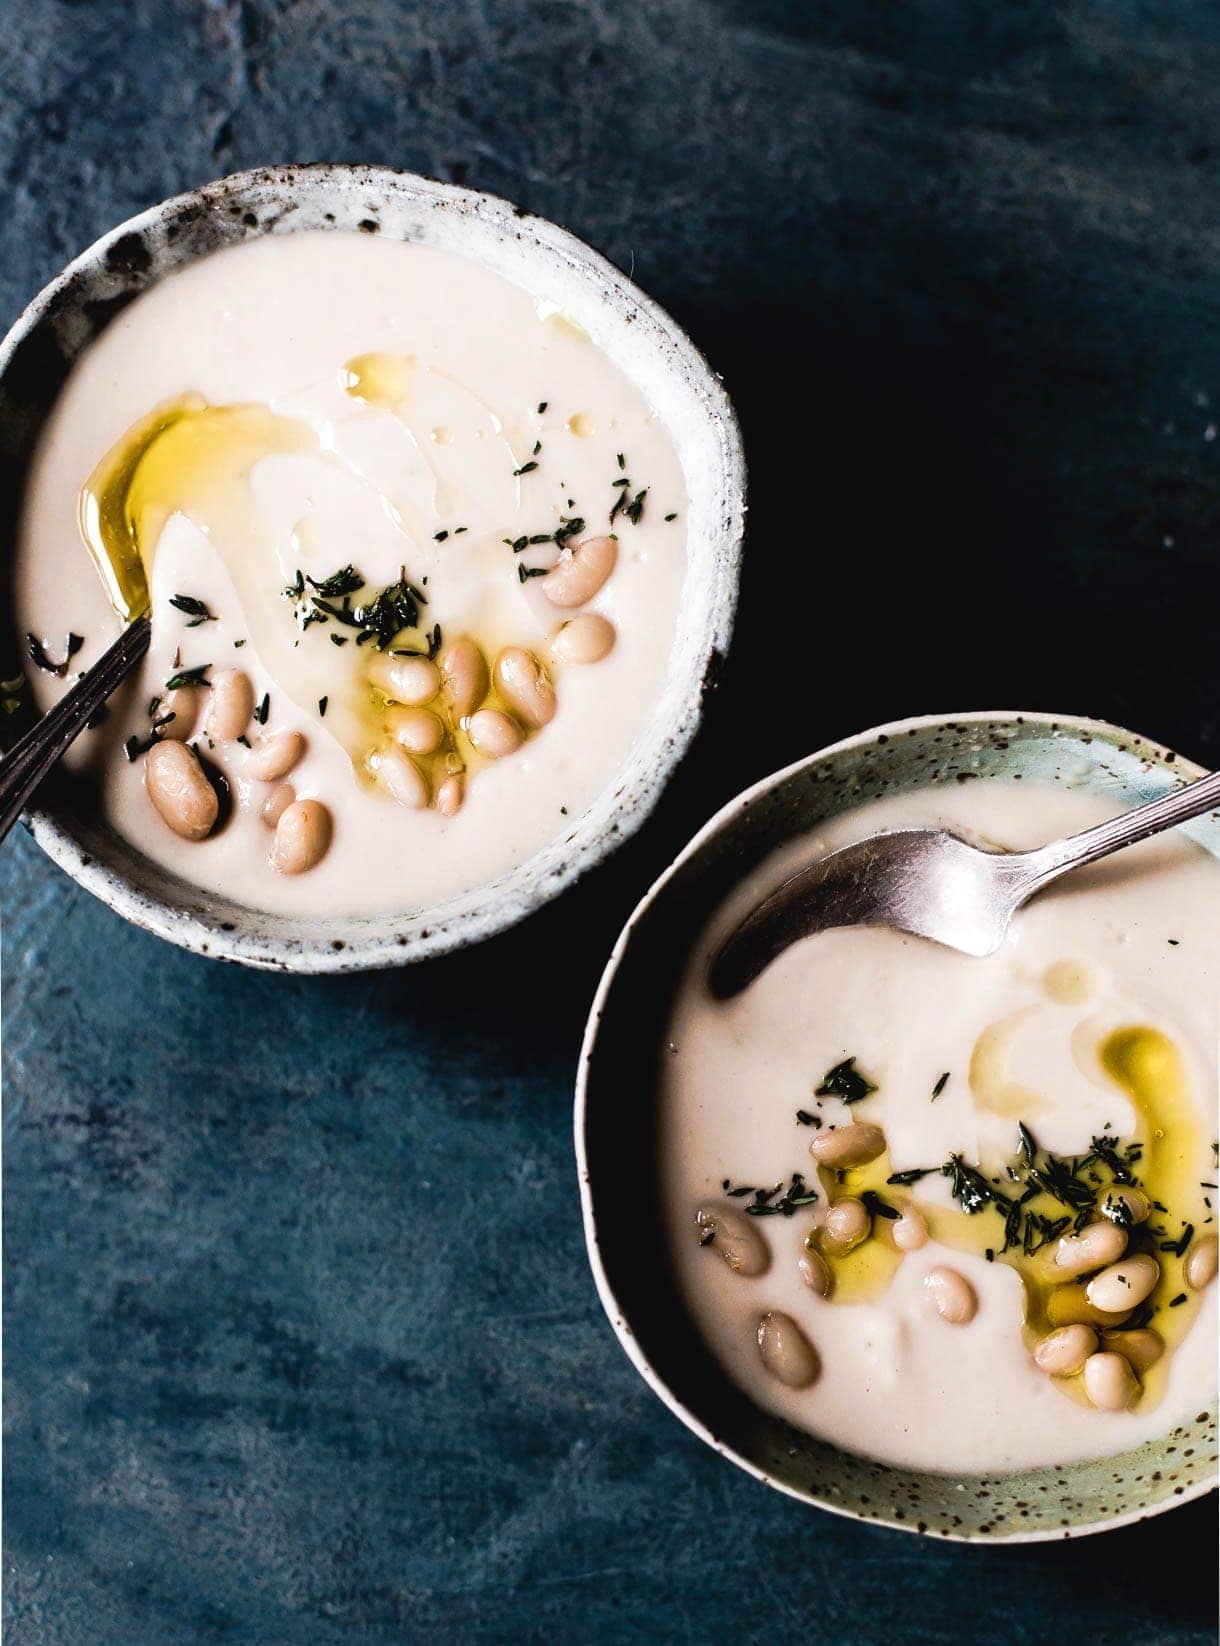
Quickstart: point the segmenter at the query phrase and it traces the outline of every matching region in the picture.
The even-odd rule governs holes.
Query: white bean
[[[973,1320],[977,1311],[977,1298],[973,1286],[959,1271],[945,1266],[932,1268],[924,1277],[924,1286],[937,1312],[943,1320],[952,1325],[964,1325]]]
[[[435,802],[437,810],[445,817],[450,818],[456,815],[464,802],[465,781],[461,774],[451,774],[442,780],[437,789]]]
[[[494,680],[501,697],[518,718],[533,728],[542,728],[555,716],[557,704],[553,685],[533,654],[521,647],[507,647],[499,653],[494,666]]]
[[[266,796],[260,808],[260,816],[267,825],[274,828],[285,810],[296,800],[296,793],[292,785],[284,782],[275,785]]]
[[[396,802],[409,809],[423,809],[429,804],[430,791],[427,779],[413,760],[399,748],[392,746],[375,752],[369,759],[369,766],[377,781]]]
[[[1097,1333],[1085,1324],[1073,1324],[1056,1329],[1040,1339],[1034,1346],[1033,1359],[1038,1367],[1049,1375],[1060,1377],[1074,1376],[1080,1372],[1089,1356],[1097,1350]]]
[[[212,678],[204,723],[205,734],[215,742],[231,741],[242,735],[250,723],[254,708],[254,690],[248,675],[238,669],[223,669]]]
[[[521,747],[524,738],[521,729],[511,717],[496,709],[480,709],[469,718],[466,729],[471,742],[479,752],[489,758],[498,759],[511,754]]]
[[[263,737],[253,748],[246,762],[246,770],[249,776],[261,781],[275,781],[285,776],[300,760],[304,752],[305,739],[299,730],[287,729]]]
[[[871,1216],[861,1201],[852,1197],[844,1197],[834,1202],[828,1209],[822,1230],[824,1248],[837,1255],[843,1255],[852,1250],[868,1237],[872,1227]]]
[[[1160,1277],[1160,1267],[1157,1261],[1147,1254],[1137,1254],[1105,1269],[1091,1280],[1086,1289],[1087,1300],[1096,1308],[1109,1313],[1118,1313],[1134,1309],[1148,1297],[1155,1287]]]
[[[704,1204],[697,1209],[696,1218],[700,1245],[711,1245],[734,1273],[749,1276],[759,1275],[767,1269],[770,1257],[769,1250],[761,1234],[748,1217],[732,1208],[719,1204]]]
[[[926,1244],[929,1236],[928,1225],[923,1215],[913,1207],[908,1207],[892,1225],[892,1234],[894,1242],[898,1249],[905,1252],[919,1249]]]
[[[389,699],[402,704],[418,706],[428,703],[436,696],[441,684],[441,675],[435,664],[423,656],[395,657],[389,653],[375,658],[369,664],[368,677]]]
[[[540,587],[552,604],[563,609],[571,609],[582,605],[595,596],[613,573],[617,557],[617,544],[612,536],[595,536],[564,548],[555,566],[540,581]]]
[[[865,1164],[877,1158],[885,1149],[885,1137],[880,1128],[870,1123],[857,1121],[816,1133],[809,1145],[809,1152],[819,1165],[838,1168]]]
[[[603,660],[615,645],[616,634],[613,624],[600,614],[590,612],[581,614],[563,623],[551,639],[550,648],[553,656],[558,662],[566,664],[589,665]]]
[[[439,652],[438,662],[445,699],[454,717],[459,720],[471,713],[482,703],[489,689],[488,668],[482,651],[472,639],[462,636],[448,644]]]
[[[145,785],[153,806],[166,824],[182,838],[194,841],[204,840],[215,826],[219,813],[219,800],[194,751],[185,743],[172,740],[155,742],[145,755]]]
[[[428,709],[420,707],[393,707],[386,713],[385,724],[396,742],[411,754],[425,756],[435,753],[440,747],[444,738],[444,725],[437,715]]]
[[[1199,1239],[1192,1245],[1184,1267],[1184,1278],[1192,1290],[1203,1290],[1216,1277],[1220,1252],[1216,1236],[1207,1236]]]
[[[832,1277],[828,1266],[820,1255],[815,1251],[806,1247],[798,1257],[798,1270],[806,1286],[818,1295],[827,1296],[831,1288]]]
[[[186,741],[191,737],[195,729],[199,714],[200,696],[198,689],[190,687],[177,687],[163,695],[152,718],[157,722],[172,714],[172,719],[157,727],[157,735],[163,739]]]
[[[1054,1258],[1055,1267],[1064,1274],[1075,1275],[1098,1269],[1115,1262],[1126,1250],[1128,1236],[1124,1228],[1112,1222],[1097,1222],[1086,1227],[1078,1234],[1065,1235],[1058,1242]]]
[[[1164,1353],[1164,1341],[1156,1331],[1149,1329],[1104,1331],[1102,1335],[1104,1349],[1123,1355],[1137,1374],[1142,1374],[1158,1361]]]
[[[270,855],[271,866],[279,873],[288,875],[306,872],[319,862],[328,848],[332,834],[331,816],[326,806],[315,798],[293,801],[281,814],[276,825]]]
[[[1121,1354],[1103,1351],[1090,1356],[1085,1362],[1083,1369],[1084,1389],[1092,1405],[1099,1409],[1109,1411],[1123,1411],[1130,1407],[1139,1393],[1139,1384],[1128,1361]]]
[[[791,1316],[779,1311],[772,1311],[762,1316],[757,1329],[759,1352],[764,1365],[776,1379],[791,1388],[803,1388],[814,1382],[820,1371],[820,1363],[816,1350]]]

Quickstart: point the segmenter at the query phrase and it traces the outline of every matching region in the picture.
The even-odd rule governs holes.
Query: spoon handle
[[[150,641],[150,623],[146,616],[134,620],[91,668],[0,760],[0,840],[8,833],[35,790],[84,727],[145,653]]]
[[[1083,866],[1173,827],[1220,806],[1220,770],[1184,786],[1156,800],[1068,838],[1019,855],[1022,864],[1015,888],[1017,906],[1068,870]]]

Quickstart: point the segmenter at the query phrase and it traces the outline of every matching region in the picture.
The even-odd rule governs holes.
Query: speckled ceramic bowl
[[[693,941],[722,897],[772,851],[827,818],[872,798],[975,777],[1022,778],[1082,787],[1134,806],[1201,774],[1201,769],[1129,732],[1095,721],[1011,712],[901,721],[841,742],[763,781],[731,802],[704,827],[639,905],[618,941],[598,990],[583,1043],[577,1088],[575,1134],[588,1251],[602,1302],[626,1352],[655,1393],[695,1433],[742,1469],[783,1492],[836,1513],[911,1531],[970,1541],[1026,1541],[1082,1535],[1132,1522],[1201,1495],[1216,1484],[1216,1406],[1151,1445],[1110,1459],[1000,1476],[961,1476],[892,1467],[845,1453],[760,1410],[720,1370],[704,1349],[660,1254],[665,1248],[651,1176],[657,1061],[672,998],[658,980],[680,978]],[[1189,826],[1189,834],[1220,858],[1220,820],[1214,815]]]
[[[388,169],[340,166],[271,168],[229,177],[158,205],[105,235],[43,290],[0,347],[0,555],[10,556],[26,466],[46,416],[75,359],[123,307],[158,278],[217,249],[258,236],[310,229],[353,230],[436,246],[477,260],[518,285],[544,294],[580,323],[653,404],[675,441],[687,482],[688,569],[665,689],[618,780],[550,846],[503,877],[420,913],[392,917],[298,921],[259,913],[195,889],[150,863],[100,821],[88,790],[63,776],[45,788],[28,820],[38,843],[62,869],[126,918],[191,950],[259,966],[306,972],[349,970],[404,963],[479,940],[509,926],[563,890],[635,830],[648,814],[697,728],[703,699],[731,637],[744,513],[744,461],[734,413],[716,375],[674,322],[609,263],[570,234],[499,199]],[[93,575],[82,552],[82,576]]]

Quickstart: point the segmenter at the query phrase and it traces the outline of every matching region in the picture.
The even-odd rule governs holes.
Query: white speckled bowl
[[[838,1450],[761,1410],[725,1376],[703,1346],[668,1269],[653,1176],[657,1065],[672,997],[694,940],[723,896],[771,852],[827,818],[872,798],[980,776],[1031,779],[1079,786],[1134,806],[1203,773],[1199,767],[1117,727],[1068,716],[983,712],[903,721],[860,734],[812,755],[743,792],[707,823],[642,900],[619,938],[601,982],[586,1029],[576,1087],[575,1136],[587,1246],[599,1294],[624,1350],[654,1392],[690,1430],[748,1473],[795,1498],[837,1513],[902,1529],[970,1541],[1022,1542],[1084,1535],[1154,1515],[1215,1488],[1217,1466],[1215,1401],[1186,1425],[1135,1451],[1112,1458],[999,1476],[967,1476],[893,1467]],[[1186,826],[1194,840],[1220,859],[1220,812]]]
[[[608,262],[572,235],[499,199],[389,169],[327,165],[263,169],[226,178],[153,207],[102,237],[38,295],[0,346],[0,514],[10,554],[26,466],[49,408],[74,361],[115,314],[159,277],[216,249],[256,236],[305,229],[358,230],[431,245],[476,259],[518,285],[544,293],[572,316],[635,382],[663,419],[676,443],[687,484],[688,570],[665,690],[620,776],[560,839],[502,878],[419,913],[378,918],[299,921],[257,912],[197,890],[149,862],[99,820],[87,789],[63,776],[46,786],[28,820],[38,843],[61,868],[127,919],[186,948],[255,966],[305,972],[350,970],[405,963],[483,939],[514,923],[566,888],[637,828],[650,811],[698,726],[704,694],[714,682],[733,627],[744,516],[745,465],[735,415],[716,375],[674,322]],[[82,576],[92,574],[82,552]]]

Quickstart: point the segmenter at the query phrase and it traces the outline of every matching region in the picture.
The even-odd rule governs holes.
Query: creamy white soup
[[[980,781],[867,804],[770,859],[716,912],[692,956],[674,1008],[661,1074],[660,1163],[667,1231],[680,1286],[709,1351],[760,1405],[842,1448],[899,1465],[957,1471],[1001,1471],[1120,1453],[1196,1414],[1216,1393],[1217,1026],[1220,995],[1220,867],[1180,834],[1149,842],[1067,880],[1026,908],[1001,952],[981,961],[884,929],[835,931],[797,942],[738,997],[718,1003],[706,991],[707,963],[721,940],[784,876],[812,856],[883,828],[944,824],[983,844],[1021,849],[1088,827],[1119,808],[1061,787]]]
[[[613,780],[652,712],[665,678],[685,569],[684,479],[672,441],[641,393],[544,291],[526,292],[473,262],[425,247],[339,232],[274,235],[219,252],[159,282],[120,315],[76,365],[45,429],[32,467],[17,556],[16,607],[36,703],[44,709],[107,647],[148,589],[154,638],[138,678],[73,750],[73,764],[95,776],[106,817],[141,852],[191,882],[260,908],[315,915],[418,909],[498,877],[562,834]]]

